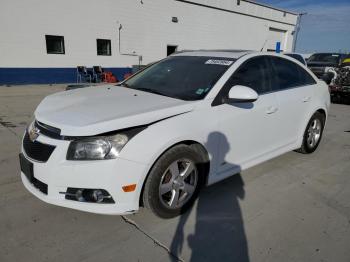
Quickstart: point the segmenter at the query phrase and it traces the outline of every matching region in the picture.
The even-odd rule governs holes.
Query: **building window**
[[[237,5],[240,5],[240,0],[237,0]]]
[[[47,54],[65,54],[64,37],[62,36],[49,35],[45,35],[46,43]]]
[[[111,40],[105,39],[97,39],[97,55],[106,56],[111,56]]]
[[[177,50],[177,46],[172,45],[168,45],[167,48],[167,56],[168,56],[176,52]]]

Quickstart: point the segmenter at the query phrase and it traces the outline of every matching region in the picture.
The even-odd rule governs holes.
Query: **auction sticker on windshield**
[[[205,64],[216,65],[230,66],[233,62],[234,61],[226,60],[217,60],[209,59],[211,60],[207,60],[205,63]]]

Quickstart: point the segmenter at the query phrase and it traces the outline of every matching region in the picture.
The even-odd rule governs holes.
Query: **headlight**
[[[33,129],[34,129],[36,119],[35,121],[35,119],[34,114],[30,119],[28,123],[29,123],[27,126],[26,130],[29,132]]]
[[[33,119],[27,127],[27,132],[29,133],[34,129],[35,125],[35,119],[34,121]]]
[[[77,139],[71,142],[68,149],[67,156],[67,160],[96,160],[113,159],[117,158],[119,154],[122,149],[128,142],[132,137],[144,129],[145,128],[136,128],[131,131],[127,132],[123,132],[116,134],[112,136],[100,136],[85,138]]]

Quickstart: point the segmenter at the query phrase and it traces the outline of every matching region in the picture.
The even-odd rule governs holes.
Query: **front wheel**
[[[198,193],[204,177],[205,175],[205,171],[202,164],[206,161],[204,157],[192,147],[185,145],[177,145],[166,152],[159,158],[152,168],[144,186],[143,195],[143,202],[146,208],[150,209],[158,216],[164,218],[172,218],[186,211],[193,203]]]
[[[322,138],[325,121],[325,116],[319,112],[316,112],[311,118],[304,133],[303,140],[301,148],[296,151],[305,154],[309,154],[314,152],[317,148]]]

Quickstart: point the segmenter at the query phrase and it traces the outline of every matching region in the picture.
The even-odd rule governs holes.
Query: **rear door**
[[[314,86],[316,82],[306,70],[292,61],[281,57],[271,56],[268,58],[274,71],[274,76],[272,84],[272,88],[275,92],[278,103],[279,112],[278,116],[279,126],[279,132],[276,132],[276,140],[281,142],[280,146],[288,146],[288,145],[296,142],[300,135],[300,130],[304,128],[305,121],[311,109],[312,100],[314,99],[313,94]]]

